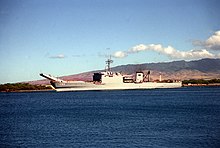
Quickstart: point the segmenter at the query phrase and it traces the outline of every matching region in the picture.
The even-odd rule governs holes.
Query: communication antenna
[[[150,71],[148,71],[147,74],[148,78],[148,82],[150,82]]]
[[[108,58],[106,62],[107,66],[107,70],[106,68],[107,72],[111,72],[111,69],[110,64],[113,63],[113,60],[111,60],[111,56],[110,54],[109,59]]]

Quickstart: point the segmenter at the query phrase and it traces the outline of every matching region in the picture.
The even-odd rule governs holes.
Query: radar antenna
[[[106,70],[107,72],[111,72],[111,69],[110,64],[113,63],[113,60],[111,60],[111,55],[110,57],[106,62],[107,66]]]

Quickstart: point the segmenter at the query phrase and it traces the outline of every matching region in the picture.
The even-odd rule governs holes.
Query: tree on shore
[[[6,83],[8,84],[1,84],[0,87],[0,91],[3,92],[17,91],[24,90],[42,90],[49,89],[49,88],[43,85],[33,85],[26,83],[12,83],[14,84],[10,83]]]
[[[213,79],[209,80],[199,79],[198,80],[194,79],[189,79],[191,80],[185,80],[181,82],[184,84],[209,84],[220,83],[220,79]]]

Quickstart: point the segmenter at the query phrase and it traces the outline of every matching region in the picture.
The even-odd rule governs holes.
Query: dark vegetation
[[[181,82],[184,84],[211,84],[220,83],[220,79],[216,79],[206,80],[202,79],[194,80],[196,79],[193,79],[189,80],[185,80]]]
[[[16,83],[10,84],[12,83],[9,83],[5,84],[1,84],[0,87],[0,92],[6,92],[17,91],[21,91],[36,90],[41,90],[52,89],[49,87],[47,87],[43,85],[33,85],[26,83]]]

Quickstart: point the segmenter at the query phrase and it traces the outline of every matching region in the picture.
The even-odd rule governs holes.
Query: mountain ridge
[[[195,60],[191,61],[179,60],[181,61],[164,62],[154,63],[133,64],[122,65],[118,66],[112,68],[112,70],[117,70],[115,71],[122,70],[124,66],[125,67],[129,69],[131,67],[133,67],[137,72],[138,68],[142,70],[144,70],[142,69],[155,70],[165,72],[177,71],[185,69],[194,70],[198,70],[202,72],[213,72],[220,71],[220,59],[210,59],[206,58],[206,59]]]
[[[189,61],[181,60],[177,61],[165,62],[154,63],[132,64],[122,65],[116,66],[111,68],[112,71],[116,72],[120,72],[123,74],[133,74],[137,71],[142,71],[146,73],[146,72],[151,71],[151,80],[154,80],[159,79],[159,75],[161,74],[163,79],[176,79],[180,80],[195,79],[209,79],[220,78],[220,59],[210,59],[206,58],[206,59],[195,60]],[[72,75],[64,76],[60,77],[61,79],[68,80],[75,80],[92,81],[92,77],[93,73],[102,71],[104,70],[93,70],[95,71],[91,71]],[[50,82],[47,80],[38,80],[36,81],[30,81],[27,83],[34,84],[46,84]]]

